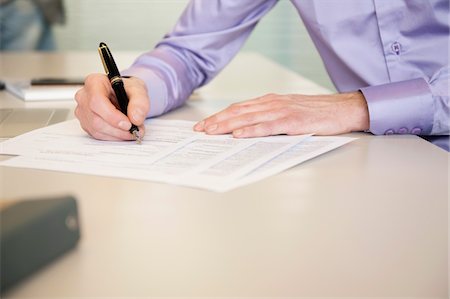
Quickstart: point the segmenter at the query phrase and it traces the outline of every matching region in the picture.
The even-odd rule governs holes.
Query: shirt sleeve
[[[449,84],[450,80],[450,70],[448,65],[442,68],[430,79],[422,78],[390,83],[376,86],[372,86],[361,89],[366,99],[368,106],[370,121],[370,131],[376,135],[387,134],[444,135],[449,135],[450,131]]]
[[[122,75],[133,76],[143,79],[146,83],[150,100],[150,111],[148,117],[160,115],[183,104],[195,89],[209,82],[236,54],[260,19],[276,4],[278,0],[191,0],[172,31],[164,37],[162,41],[153,50],[138,57],[131,67],[123,71]]]

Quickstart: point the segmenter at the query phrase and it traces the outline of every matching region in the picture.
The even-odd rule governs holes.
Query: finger
[[[110,99],[101,94],[90,95],[91,97],[89,104],[88,111],[90,110],[101,118],[107,123],[111,126],[113,126],[122,130],[129,130],[131,126],[131,123],[127,116],[125,115],[119,110],[111,103]]]
[[[106,122],[102,122],[101,118],[94,116],[90,118],[94,120],[92,125],[87,127],[83,124],[87,122],[80,122],[82,128],[90,135],[96,139],[101,140],[116,141],[131,140],[135,139],[133,135],[127,130],[121,130],[108,125]],[[139,133],[142,139],[145,134],[145,127],[140,125],[139,129]]]
[[[103,74],[94,73],[96,74],[91,74],[86,77],[84,85],[84,89],[85,89],[87,94],[101,94],[109,98],[114,94],[111,84],[107,76]]]
[[[244,105],[234,104],[223,110],[205,119],[196,126],[195,125],[195,129],[201,131],[210,131],[212,130],[211,126],[214,127],[214,125],[243,115],[256,112],[260,112],[267,111],[273,108],[273,104],[267,102],[265,103],[260,103],[248,105]]]
[[[85,80],[84,90],[80,91],[79,95],[77,95],[79,105],[82,109],[83,114],[92,111],[98,115],[111,125],[117,128],[121,128],[123,130],[127,130],[131,127],[131,123],[127,117],[116,108],[117,107],[114,103],[116,102],[115,96],[108,78],[106,75],[100,74],[92,74],[87,76]]]
[[[122,141],[126,140],[128,141],[133,140],[133,138],[127,139],[121,139],[116,137],[101,133],[102,132],[91,132],[93,133],[89,133],[92,137],[98,140],[107,141]]]
[[[264,96],[249,100],[237,103],[231,105],[225,109],[206,118],[194,125],[194,131],[204,131],[206,127],[215,123],[236,115],[253,112],[265,110],[269,102],[274,102],[276,95],[274,94],[269,94]]]
[[[74,113],[76,117],[79,121],[80,125],[85,132],[89,133],[89,131],[86,125],[87,124],[87,120],[86,122],[84,115],[81,111],[81,110],[80,106],[77,106],[74,111]]]
[[[145,134],[146,130],[145,132],[145,126],[143,125],[139,126],[138,125],[139,130],[139,134],[142,141],[144,138]]]
[[[124,129],[116,128],[105,121],[102,117],[91,112],[85,116],[88,118],[87,124],[88,123],[87,127],[89,132],[94,138],[105,140],[130,140],[134,139],[132,134],[128,130],[130,128]],[[97,136],[102,136],[102,138],[97,138]],[[108,136],[108,138],[104,139],[104,136]]]
[[[81,105],[78,105],[75,109],[74,113],[77,118],[79,121],[80,125],[84,131],[85,131],[92,136],[91,131],[94,131],[91,129],[91,125],[90,121],[92,118],[91,113],[92,115],[92,111],[88,109]]]
[[[238,129],[233,132],[233,136],[237,138],[261,137],[268,136],[284,134],[288,134],[291,130],[290,125],[288,119],[280,119],[272,121],[265,122],[250,126]]]
[[[100,117],[91,111],[90,110],[86,111],[82,111],[80,107],[75,108],[75,114],[79,120],[80,124],[84,131],[85,131],[95,138],[100,139],[108,140],[112,139],[129,140],[129,135],[127,130],[121,130],[113,127],[108,124]],[[102,138],[95,136],[103,136],[105,135],[111,135],[110,138],[106,138],[102,137]]]
[[[238,129],[241,128],[250,126],[265,122],[269,122],[275,120],[280,119],[286,116],[286,110],[282,109],[278,109],[274,110],[267,110],[249,113],[230,118],[225,120],[221,122],[216,123],[206,127],[205,130],[207,134],[222,134],[229,133]]]
[[[148,113],[150,109],[150,103],[148,94],[147,89],[144,82],[137,78],[132,78],[128,79],[124,79],[125,87],[127,94],[129,98],[128,111],[128,116],[132,122],[134,124],[139,126],[143,124]]]
[[[79,89],[75,94],[75,101],[76,101],[78,106],[82,105],[83,101],[86,98],[85,93],[86,95],[86,90],[84,86],[83,88]]]

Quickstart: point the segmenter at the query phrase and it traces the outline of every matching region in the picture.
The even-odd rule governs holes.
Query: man
[[[449,0],[375,0],[371,1],[351,0],[319,0],[313,1],[291,0],[304,22],[339,93],[331,95],[308,96],[299,94],[287,95],[270,94],[232,105],[226,109],[197,123],[193,129],[211,134],[231,133],[236,137],[251,137],[281,134],[296,134],[315,133],[319,135],[330,135],[367,130],[375,134],[411,134],[422,135],[448,149],[449,121],[449,36]],[[141,55],[123,75],[133,76],[124,82],[130,99],[128,118],[115,108],[113,92],[105,75],[94,74],[87,77],[84,88],[76,94],[78,105],[75,112],[84,130],[96,138],[106,140],[127,140],[132,138],[128,130],[133,123],[142,127],[145,118],[160,115],[183,104],[194,89],[209,82],[236,54],[259,20],[276,4],[278,0],[192,0],[172,31],[151,52]]]

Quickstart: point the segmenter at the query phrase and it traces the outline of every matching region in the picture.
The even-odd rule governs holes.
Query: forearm
[[[156,116],[182,105],[192,92],[195,89],[210,81],[219,71],[223,69],[239,50],[261,17],[266,13],[276,4],[277,0],[218,0],[212,1],[192,0],[171,33],[164,37],[154,50],[140,56],[131,67],[122,73],[126,75],[137,76],[146,82],[151,104],[149,116]]]
[[[122,72],[123,75],[138,77],[144,81],[146,85],[151,105],[150,110],[147,117],[151,117],[160,115],[172,109],[181,105],[190,95],[197,85],[194,78],[199,78],[195,75],[190,75],[188,70],[184,63],[167,49],[166,50],[156,49],[138,57],[134,64],[129,68]]]

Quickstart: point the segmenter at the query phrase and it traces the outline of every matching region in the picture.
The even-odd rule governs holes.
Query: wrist
[[[348,111],[349,114],[345,116],[349,121],[348,127],[350,132],[359,131],[365,131],[369,129],[370,125],[370,121],[368,107],[367,102],[362,92],[358,91],[343,94],[347,97],[350,108]]]

